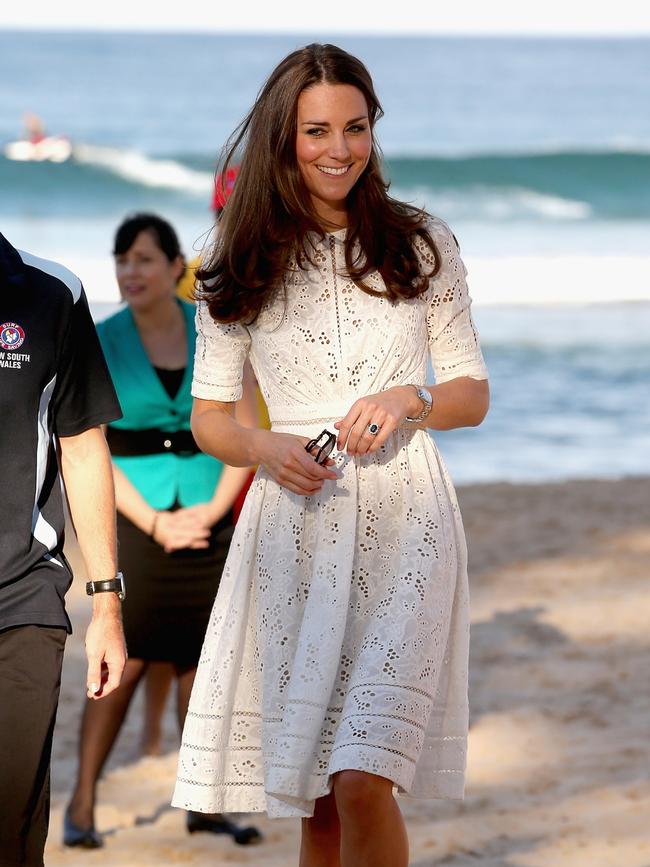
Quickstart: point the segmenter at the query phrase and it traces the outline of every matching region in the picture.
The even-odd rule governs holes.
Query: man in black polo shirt
[[[50,752],[59,690],[63,649],[70,626],[63,599],[73,577],[63,553],[64,514],[60,481],[62,477],[81,550],[93,585],[93,616],[86,635],[88,697],[99,698],[117,688],[125,661],[116,555],[114,498],[110,457],[100,425],[121,416],[80,281],[64,267],[16,250],[0,234],[0,548],[0,867],[42,867],[48,817]]]

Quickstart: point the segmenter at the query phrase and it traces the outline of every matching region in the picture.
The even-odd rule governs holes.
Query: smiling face
[[[165,301],[174,295],[176,284],[184,268],[183,262],[180,257],[170,261],[158,245],[153,233],[147,229],[138,233],[128,250],[115,256],[116,277],[122,298],[132,307],[143,310],[154,306],[161,301]]]
[[[368,164],[372,148],[372,137],[366,101],[361,91],[352,85],[321,83],[306,89],[299,96],[297,110],[296,158],[299,169],[323,228],[331,229],[348,225],[346,198]]]

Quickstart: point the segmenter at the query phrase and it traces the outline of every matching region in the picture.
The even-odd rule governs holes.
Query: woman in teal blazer
[[[64,843],[92,849],[104,844],[94,827],[95,783],[118,734],[135,689],[152,662],[172,662],[177,680],[179,726],[182,730],[204,635],[232,532],[232,506],[250,470],[230,467],[199,451],[190,431],[192,364],[195,349],[194,306],[175,297],[176,285],[186,268],[177,237],[171,225],[155,215],[141,214],[127,219],[117,230],[114,249],[117,281],[126,307],[97,326],[99,335],[124,416],[106,431],[113,460],[118,518],[119,561],[128,587],[122,613],[129,657],[119,689],[98,703],[87,699],[83,714],[77,784],[65,815]],[[239,844],[260,838],[255,828],[241,828],[223,817],[189,813],[187,830],[231,833]],[[249,384],[237,410],[244,424],[256,426],[255,386]]]

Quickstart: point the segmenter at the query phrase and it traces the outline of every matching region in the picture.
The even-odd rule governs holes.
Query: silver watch
[[[408,384],[415,389],[418,396],[422,402],[423,406],[422,412],[417,417],[406,417],[405,421],[412,423],[423,421],[429,414],[432,408],[433,400],[430,391],[424,387],[412,383]]]
[[[124,578],[122,573],[118,572],[114,579],[101,581],[90,581],[86,583],[86,595],[93,595],[104,592],[115,592],[122,602],[126,596],[126,588]]]

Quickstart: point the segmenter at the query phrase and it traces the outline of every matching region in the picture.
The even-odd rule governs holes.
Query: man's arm
[[[103,433],[99,427],[93,427],[75,436],[59,437],[60,465],[72,519],[90,581],[112,580],[117,573],[117,558],[114,491],[110,455]],[[116,689],[119,684],[126,660],[126,651],[121,618],[121,603],[116,593],[104,592],[93,595],[93,615],[86,634],[86,651],[88,662],[87,686],[89,698],[101,698]]]

